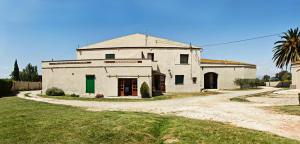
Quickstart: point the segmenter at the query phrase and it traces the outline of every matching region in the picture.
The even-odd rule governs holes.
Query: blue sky
[[[0,77],[8,77],[13,67],[14,60],[18,59],[20,68],[24,68],[27,63],[31,63],[41,68],[41,60],[60,59],[75,59],[75,50],[77,46],[100,41],[119,36],[138,32],[150,34],[184,42],[191,43],[199,46],[212,43],[224,42],[283,32],[291,28],[300,27],[300,0],[183,0],[0,0]],[[280,38],[276,36],[257,40],[239,43],[209,47],[205,47],[202,56],[206,58],[237,60],[257,64],[258,68],[257,75],[272,74],[280,70],[274,66],[272,59],[272,49],[274,42]]]

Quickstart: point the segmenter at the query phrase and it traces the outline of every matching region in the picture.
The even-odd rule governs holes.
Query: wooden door
[[[118,92],[120,96],[125,96],[124,84],[124,80],[123,79],[119,79],[118,85],[119,83],[118,88],[119,86],[118,90],[119,89],[118,91],[120,92]]]
[[[132,96],[137,96],[137,79],[132,79],[131,82],[132,90],[131,88],[132,92]]]
[[[165,77],[166,76],[162,75],[160,77],[160,88],[161,92],[165,92]]]

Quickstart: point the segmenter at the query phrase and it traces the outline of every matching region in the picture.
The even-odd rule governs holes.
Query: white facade
[[[298,62],[296,62],[292,64],[291,67],[292,79],[292,83],[290,87],[293,88],[300,89],[300,63]]]
[[[204,87],[204,75],[208,73],[213,73],[217,74],[217,89],[232,89],[239,88],[238,86],[234,84],[234,81],[237,79],[255,79],[256,77],[256,68],[253,66],[246,65],[228,64],[201,64],[202,74],[202,79],[203,79],[202,83]]]
[[[146,36],[141,34],[135,34],[111,40],[105,42],[100,43],[77,49],[77,60],[61,61],[43,61],[43,93],[50,87],[57,87],[62,89],[67,93],[74,93],[82,95],[90,95],[86,93],[86,75],[95,75],[95,94],[100,93],[106,96],[118,96],[118,79],[122,78],[127,79],[132,78],[137,79],[138,91],[138,96],[140,96],[139,90],[142,83],[145,82],[150,86],[150,91],[152,91],[152,81],[154,72],[164,75],[165,92],[199,92],[201,89],[201,74],[199,58],[200,60],[200,48],[184,44],[150,36]],[[175,78],[178,75],[183,75],[183,84],[175,84]],[[181,63],[180,60],[181,55],[188,55],[187,63]],[[114,59],[106,59],[106,54],[114,55]],[[148,54],[154,54],[154,59],[149,59]],[[128,47],[128,44],[132,44],[134,47]],[[145,39],[147,37],[147,44],[145,44]],[[104,48],[102,43],[105,43]]]
[[[93,96],[96,94],[102,94],[105,96],[118,96],[118,78],[137,78],[138,90],[143,82],[147,82],[150,86],[151,84],[151,75],[152,71],[151,66],[151,60],[125,60],[129,63],[119,63],[113,64],[109,63],[105,63],[105,60],[98,60],[93,60],[71,61],[44,61],[42,65],[43,67],[42,74],[43,72],[43,83],[42,81],[43,89],[44,93],[48,88],[55,87],[63,89],[67,94],[78,94],[82,96]],[[95,75],[95,93],[90,94],[86,93],[86,75]],[[142,61],[142,63],[138,63],[138,61]],[[137,95],[140,95],[139,90]],[[151,92],[151,86],[149,91]]]
[[[62,89],[69,94],[75,93],[84,96],[93,96],[96,94],[102,94],[105,96],[115,96],[124,95],[124,91],[131,91],[129,94],[140,96],[140,87],[144,81],[150,86],[150,93],[155,92],[200,92],[204,87],[204,74],[210,72],[218,73],[218,89],[231,89],[236,87],[232,82],[237,78],[256,78],[256,72],[255,66],[246,64],[242,65],[241,64],[229,65],[210,63],[205,64],[200,62],[201,48],[187,44],[141,34],[133,34],[118,38],[82,47],[77,49],[77,60],[43,61],[42,64],[43,86],[43,92],[52,87],[57,87]],[[92,93],[87,93],[87,89],[91,89],[87,76],[92,76],[93,89]]]

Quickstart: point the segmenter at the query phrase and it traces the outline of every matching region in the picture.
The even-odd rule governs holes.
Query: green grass
[[[152,101],[152,99],[138,99],[122,98],[94,98],[78,97],[73,97],[69,95],[61,96],[52,96],[42,95],[38,95],[45,98],[51,98],[65,100],[74,100],[91,101],[96,101],[113,102],[135,102],[148,101]]]
[[[220,94],[219,92],[208,91],[206,92],[193,92],[177,93],[169,93],[165,95],[160,96],[156,96],[151,99],[155,100],[164,100],[169,99],[184,98],[188,97],[203,96],[213,95]]]
[[[75,100],[92,101],[99,101],[116,102],[134,102],[147,101],[162,100],[180,98],[190,97],[199,96],[203,96],[219,94],[218,92],[195,92],[193,93],[170,93],[165,95],[157,96],[150,98],[137,99],[125,98],[91,98],[77,97],[73,97],[69,95],[63,96],[52,96],[40,95],[41,97],[50,98],[60,99],[69,100]]]
[[[284,113],[292,115],[296,115],[300,116],[300,106],[298,105],[287,105],[283,106],[276,106],[268,107],[275,111],[280,113]]]
[[[274,92],[275,91],[270,91],[266,92],[263,92],[254,94],[241,96],[230,98],[230,101],[243,102],[249,102],[251,101],[247,100],[247,98],[252,97],[260,97],[268,95]]]
[[[74,107],[50,104],[26,100],[15,97],[9,97],[5,98],[0,98],[0,114],[1,118],[0,125],[0,140],[1,144],[20,143],[105,143],[164,143],[168,142],[185,143],[248,143],[300,143],[297,141],[281,137],[268,133],[236,127],[231,125],[217,122],[201,120],[196,120],[173,116],[164,116],[155,114],[131,112],[97,112],[87,111],[83,109]]]

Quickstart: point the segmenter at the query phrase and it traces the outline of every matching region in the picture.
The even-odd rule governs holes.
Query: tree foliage
[[[294,29],[291,29],[286,32],[283,33],[283,36],[281,36],[281,40],[275,42],[275,46],[273,49],[273,61],[274,61],[276,66],[279,68],[287,67],[290,64],[300,59],[300,32],[298,28]]]
[[[11,79],[17,81],[21,80],[20,79],[20,73],[18,65],[17,60],[15,60],[14,67],[14,69],[10,76],[11,76]]]
[[[37,66],[33,66],[29,63],[22,71],[21,73],[20,71],[20,80],[23,81],[39,81],[39,77],[38,73]]]
[[[281,81],[286,81],[291,80],[291,73],[290,73],[287,71],[282,71],[280,72],[275,74],[276,79],[277,79]]]
[[[268,75],[264,75],[262,79],[264,81],[266,81],[264,82],[270,81],[271,77]]]

